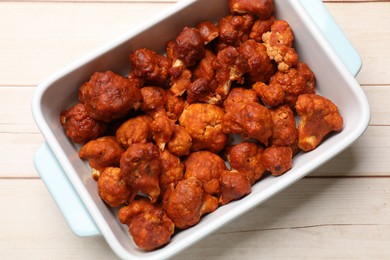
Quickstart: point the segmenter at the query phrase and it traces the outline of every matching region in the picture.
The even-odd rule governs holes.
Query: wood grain
[[[390,83],[389,67],[386,63],[387,58],[390,57],[390,49],[383,43],[390,41],[390,37],[389,26],[384,26],[390,24],[390,1],[384,2],[366,2],[358,4],[342,3],[329,3],[326,5],[329,11],[352,44],[356,48],[362,59],[363,68],[357,76],[358,83],[366,85],[368,84],[383,85]]]
[[[169,3],[175,3],[179,1],[177,0],[142,0],[144,1],[138,0],[13,0],[12,2],[24,2],[22,3],[31,2],[51,2],[56,3],[54,2],[64,3],[68,2],[81,3],[91,2],[110,3],[140,3],[138,2],[147,3],[162,3],[160,2]],[[323,0],[324,3],[328,3],[326,2],[333,3],[352,3],[373,2],[387,2],[387,0]],[[0,0],[0,2],[10,2],[9,0]]]
[[[390,145],[390,135],[389,129],[390,108],[387,104],[390,97],[390,86],[365,86],[364,89],[368,96],[371,107],[372,115],[371,124],[361,138],[348,149],[340,154],[330,162],[316,170],[312,175],[316,176],[389,176],[390,162],[387,158]],[[33,167],[31,156],[42,144],[43,138],[33,120],[30,110],[30,99],[34,89],[33,87],[0,87],[0,145],[8,152],[0,157],[0,178],[20,177],[38,177]],[[13,111],[13,117],[7,116],[9,111]],[[13,158],[18,158],[17,162]]]
[[[97,237],[85,239],[75,236],[69,228],[63,217],[52,199],[43,183],[40,179],[6,179],[0,181],[0,202],[4,208],[0,216],[0,254],[0,259],[29,259],[38,257],[42,259],[115,259],[115,255],[110,249],[105,241],[102,237]]]
[[[142,23],[145,18],[155,15],[173,4],[169,2],[149,3],[132,3],[126,2],[114,3],[104,2],[100,3],[92,2],[81,3],[65,2],[56,2],[52,3],[44,2],[28,3],[0,2],[0,24],[12,24],[12,26],[1,26],[0,56],[4,60],[0,65],[0,86],[21,85],[35,85],[41,82],[52,73],[111,40],[124,34],[129,30]],[[371,2],[358,4],[344,3],[327,3],[326,5],[333,16],[362,57],[364,70],[360,72],[357,78],[361,84],[385,84],[390,82],[387,63],[390,58],[390,49],[382,42],[390,40],[390,27],[381,25],[390,24],[390,2]],[[374,19],[379,26],[371,26]],[[113,22],[117,26],[110,26]],[[11,71],[10,68],[19,68]],[[20,71],[24,71],[21,77]]]
[[[2,2],[0,6],[0,24],[13,26],[0,26],[0,56],[3,60],[0,65],[0,86],[37,85],[54,72],[110,41],[123,35],[130,30],[161,11],[172,4],[163,3],[79,3],[75,4],[70,2],[61,3],[33,2],[24,3]]]
[[[330,178],[328,179],[303,179],[205,239],[181,253],[174,259],[257,259],[258,255],[266,259],[272,258],[283,259],[300,258],[328,258],[349,259],[358,257],[362,259],[385,258],[390,254],[390,249],[387,245],[390,241],[390,203],[389,179],[376,178],[372,179],[350,179]],[[0,181],[0,204],[7,210],[0,213],[0,242],[0,255],[2,259],[27,258],[31,256],[39,256],[44,259],[68,259],[72,258],[83,259],[111,259],[116,258],[102,237],[80,238],[71,233],[59,211],[40,180],[11,180]],[[19,226],[24,228],[14,229]]]
[[[324,4],[362,57],[363,66],[357,78],[368,98],[371,108],[370,126],[360,139],[339,155],[287,189],[178,255],[175,259],[390,259],[390,159],[390,105],[390,76],[388,62],[390,55],[390,1],[352,0],[348,1],[326,0]],[[44,140],[34,122],[30,109],[32,96],[38,84],[55,71],[126,32],[174,4],[177,0],[26,0],[8,1],[0,0],[0,194],[2,209],[0,216],[0,259],[116,259],[115,255],[102,237],[82,238],[74,236],[34,168],[32,158]]]

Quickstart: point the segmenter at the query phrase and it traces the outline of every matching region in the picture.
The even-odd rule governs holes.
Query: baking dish
[[[76,101],[78,87],[96,71],[112,70],[125,76],[129,70],[128,56],[130,51],[143,47],[163,52],[166,41],[174,38],[184,26],[194,25],[201,20],[209,20],[216,21],[228,12],[226,0],[209,1],[205,0],[182,0],[171,8],[147,23],[131,31],[126,35],[93,52],[51,76],[39,86],[34,94],[32,108],[35,120],[47,142],[35,157],[36,168],[63,212],[76,234],[83,236],[103,235],[114,252],[121,258],[142,259],[164,259],[172,256],[241,215],[300,179],[351,145],[364,131],[368,125],[370,115],[367,99],[353,76],[357,74],[361,65],[360,58],[349,44],[320,1],[306,0],[275,0],[278,18],[287,20],[293,28],[295,37],[295,47],[299,54],[301,60],[307,63],[317,76],[317,92],[327,97],[337,104],[344,119],[344,127],[343,131],[329,138],[314,151],[300,154],[294,158],[292,170],[280,177],[268,177],[253,186],[252,193],[243,199],[231,203],[204,217],[200,223],[189,229],[176,234],[167,246],[152,252],[147,252],[137,249],[127,232],[127,227],[119,223],[115,212],[107,207],[98,196],[96,183],[91,177],[89,166],[78,158],[77,152],[78,148],[65,136],[58,119],[60,111]],[[68,190],[71,197],[64,195],[63,190]]]

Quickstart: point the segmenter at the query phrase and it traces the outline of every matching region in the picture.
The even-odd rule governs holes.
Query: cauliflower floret
[[[121,172],[120,168],[114,167],[107,167],[101,174],[97,182],[98,186],[98,193],[102,200],[107,204],[112,207],[117,207],[128,203],[132,201],[136,195],[135,191],[131,189],[123,179],[120,173]]]
[[[229,14],[219,20],[217,26],[219,30],[219,35],[216,48],[218,51],[222,50],[228,46],[237,47],[243,42],[249,38],[249,34],[254,21],[254,16],[250,14],[237,15],[233,14]]]
[[[224,132],[228,134],[238,134],[245,138],[252,138],[257,140],[266,145],[268,144],[268,140],[272,134],[273,126],[272,118],[269,110],[264,106],[250,99],[244,98],[240,99],[236,97],[241,95],[248,96],[256,98],[256,94],[251,90],[240,88],[234,88],[230,93],[224,103],[224,106],[226,113],[223,118],[222,127]],[[237,98],[237,101],[233,100]],[[249,95],[245,93],[250,93]]]
[[[152,203],[146,199],[138,199],[140,200],[135,200],[127,206],[121,208],[118,213],[120,222],[128,226],[130,235],[131,235],[136,245],[143,250],[150,251],[161,247],[169,243],[170,239],[174,232],[175,226],[161,207]]]
[[[273,16],[269,17],[271,18],[265,19],[259,19],[261,18],[256,19],[251,29],[249,36],[250,39],[253,39],[260,43],[262,43],[263,42],[262,37],[263,34],[271,30],[271,27],[272,25],[275,21],[275,17]]]
[[[107,132],[108,128],[108,124],[105,122],[91,118],[86,111],[85,107],[82,103],[78,103],[70,108],[71,109],[61,111],[60,116],[60,122],[66,134],[73,142],[83,144],[89,141],[97,138],[103,135]]]
[[[240,143],[232,146],[227,149],[227,159],[230,164],[231,168],[240,172],[244,173],[247,177],[252,185],[261,179],[261,178],[265,172],[265,169],[262,164],[262,156],[264,149],[262,146],[254,142],[244,141]]]
[[[191,80],[192,74],[190,70],[185,70],[177,77],[172,77],[170,81],[170,86],[171,86],[170,90],[173,94],[177,96],[181,96],[186,92],[188,88],[191,83]]]
[[[251,191],[251,185],[250,181],[244,173],[234,170],[231,171],[225,170],[221,174],[220,187],[221,185],[221,195],[219,199],[220,205],[224,205],[234,200],[240,199],[244,196],[249,194]]]
[[[219,105],[222,103],[221,96],[215,92],[216,86],[217,88],[216,82],[215,80],[211,81],[209,81],[205,78],[199,78],[190,84],[190,85],[187,92],[187,100],[189,104],[191,104],[197,102],[202,102],[214,105]]]
[[[274,11],[275,7],[274,2],[273,0],[260,0],[262,1],[256,0],[229,0],[228,4],[229,4],[230,11],[233,13],[238,13],[242,14],[244,13],[248,13],[256,15],[263,19],[267,19],[271,16]]]
[[[143,194],[147,195],[152,202],[156,202],[160,194],[159,180],[162,169],[162,165],[161,161],[159,148],[152,143],[140,144],[142,143],[135,143],[128,147],[128,149],[122,154],[120,162],[121,174],[122,177],[131,188]]]
[[[276,67],[274,63],[270,59],[267,54],[266,48],[263,44],[259,43],[254,40],[250,39],[241,44],[238,51],[243,58],[248,64],[248,71],[246,75],[247,79],[249,83],[262,82],[268,82],[271,77],[276,71]]]
[[[116,137],[118,141],[123,147],[127,148],[134,143],[146,143],[151,141],[151,136],[150,125],[154,119],[148,115],[140,115],[129,119],[120,125],[116,132]]]
[[[266,32],[262,35],[262,39],[266,47],[269,58],[273,60],[278,63],[278,69],[281,71],[285,71],[291,67],[295,66],[298,61],[298,56],[293,47],[292,48],[293,40],[293,34],[292,30],[290,26],[286,21],[282,20],[277,20],[271,27],[271,31]]]
[[[179,77],[183,71],[189,67],[194,65],[201,59],[205,56],[205,41],[202,35],[197,28],[185,27],[183,29],[176,39],[167,43],[167,55],[172,61],[172,66],[168,72],[175,78]]]
[[[144,112],[152,114],[157,110],[162,107],[163,107],[166,102],[166,96],[165,91],[163,88],[155,86],[145,86],[140,89],[142,96],[142,101],[141,108]]]
[[[285,104],[293,108],[297,99],[299,95],[308,93],[312,94],[315,93],[315,87],[316,81],[314,73],[310,69],[307,64],[300,62],[294,68],[290,68],[283,72],[279,71],[272,76],[268,85],[260,82],[255,83],[252,87],[256,92],[257,94],[266,105],[273,107],[283,104]]]
[[[156,116],[150,126],[151,134],[152,132],[152,137],[156,144],[160,149],[160,150],[164,150],[165,148],[166,143],[168,143],[173,133],[175,124],[175,121],[171,119],[164,115],[158,115],[160,116]]]
[[[298,125],[299,142],[298,143],[299,148],[305,151],[309,151],[315,149],[322,141],[325,136],[334,131],[338,132],[342,130],[343,124],[343,119],[336,105],[328,99],[322,96],[315,94],[305,94],[299,96],[296,105],[296,110],[301,119]]]
[[[183,97],[179,96],[177,96],[172,92],[168,89],[166,92],[166,102],[164,107],[166,112],[166,116],[175,121],[179,118],[182,112],[187,104]]]
[[[184,179],[184,165],[181,161],[180,158],[172,154],[169,151],[165,150],[161,153],[160,157],[162,164],[162,171],[160,177],[160,184],[161,194],[163,195],[170,184],[172,183],[176,186],[178,182]]]
[[[214,79],[215,75],[215,70],[213,66],[214,61],[216,57],[216,53],[215,55],[213,51],[206,49],[205,55],[195,66],[192,72],[193,78],[193,80],[200,79],[198,78],[203,78],[207,80],[207,81],[211,81]]]
[[[194,151],[205,149],[209,150],[216,153],[220,151],[225,147],[228,140],[228,135],[223,132],[222,127],[222,120],[225,114],[224,110],[217,106],[209,104],[203,103],[195,103],[188,106],[183,112],[179,119],[179,123],[187,130],[190,135],[192,139],[192,145],[191,150]]]
[[[129,58],[132,68],[132,72],[134,75],[143,79],[150,84],[155,84],[164,87],[169,77],[169,70],[171,66],[171,61],[166,57],[151,50],[145,48],[141,48],[131,53]]]
[[[232,82],[244,83],[243,75],[249,71],[249,67],[248,63],[243,56],[239,53],[238,49],[232,46],[228,46],[222,50],[217,53],[217,57],[214,61],[213,66],[216,72],[215,79],[217,83],[217,88],[215,91],[217,95],[219,95],[221,100],[224,100],[229,93],[231,86]]]
[[[194,177],[180,181],[175,187],[172,183],[166,192],[165,192],[163,200],[163,207],[166,213],[178,229],[185,229],[198,223],[202,215],[214,211],[218,206],[218,200],[204,191],[202,187],[202,183]]]
[[[179,157],[189,155],[192,144],[192,139],[190,135],[186,129],[182,126],[178,125],[176,125],[175,124],[173,133],[170,140],[167,145],[169,152]]]
[[[277,147],[273,146],[275,147],[267,147],[264,151],[262,155],[262,162],[264,167],[267,171],[271,172],[272,175],[277,176],[281,175],[289,170],[292,166],[292,151],[291,147]]]
[[[298,138],[298,133],[294,114],[292,110],[289,106],[284,105],[270,110],[274,126],[273,133],[270,139],[270,146],[286,146],[291,147],[295,146]]]
[[[104,72],[95,72],[88,82],[84,83],[79,89],[79,93],[78,93],[80,101],[84,104],[85,109],[90,117],[102,121],[109,122],[126,116],[132,109],[137,110],[141,105],[141,100],[142,98],[141,93],[137,85],[132,83],[130,80],[110,71]]]
[[[82,146],[79,152],[79,157],[82,159],[87,159],[92,169],[92,175],[95,180],[97,180],[104,169],[109,166],[114,167],[118,167],[122,153],[125,151],[117,141],[115,137],[111,136],[106,136],[93,140],[92,140]]]
[[[207,45],[219,36],[219,30],[217,26],[213,23],[209,21],[206,20],[201,22],[197,25],[197,28],[202,36],[204,40],[204,44]]]
[[[223,159],[217,155],[209,151],[204,150],[191,153],[184,162],[186,170],[185,173],[185,178],[189,178],[194,177],[201,181],[203,188],[208,194],[212,195],[216,195],[220,193],[220,187],[219,182],[222,171],[227,169]]]

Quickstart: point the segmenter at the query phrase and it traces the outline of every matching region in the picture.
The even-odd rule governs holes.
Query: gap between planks
[[[0,2],[27,2],[25,3],[31,2],[52,3],[110,3],[108,4],[115,3],[175,3],[179,1],[177,0],[143,0],[145,1],[137,0],[111,0],[113,1],[105,0],[16,0],[12,1],[6,0],[0,0]],[[374,2],[389,2],[386,0],[323,0],[324,3],[360,3],[369,2],[367,3]]]
[[[113,4],[118,3],[132,3],[136,4],[143,3],[152,4],[154,3],[156,4],[175,3],[179,1],[171,0],[147,0],[143,1],[139,0],[115,0],[111,1],[103,0],[16,0],[14,1],[0,0],[0,4],[2,2],[9,2],[13,3],[17,2],[22,3],[73,3],[75,4],[92,3]]]
[[[9,176],[2,176],[1,178],[0,176],[0,181],[3,180],[37,180],[42,179],[38,176],[11,176],[13,177]]]
[[[315,179],[389,179],[390,175],[381,175],[377,174],[379,175],[359,176],[351,176],[341,175],[321,176],[311,176],[309,175],[302,178],[303,179],[308,179],[306,180]],[[0,181],[5,180],[41,180],[40,176],[11,176],[7,175],[5,176],[0,176]]]
[[[267,228],[255,229],[238,231],[226,232],[218,232],[219,235],[238,234],[248,233],[255,232],[271,231],[288,230],[309,229],[327,227],[351,227],[355,226],[368,227],[383,226],[383,224],[364,224],[366,223],[358,224],[354,223],[352,224],[332,223],[330,224],[322,224],[308,225],[296,226],[276,227]]]

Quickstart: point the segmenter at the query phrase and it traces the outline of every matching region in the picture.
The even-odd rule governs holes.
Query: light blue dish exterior
[[[355,49],[348,40],[344,33],[342,31],[326,8],[322,1],[318,0],[299,0],[323,34],[345,65],[353,76],[356,76],[360,70],[362,65],[362,62],[360,57]]]
[[[70,227],[75,234],[81,237],[86,237],[100,235],[100,232],[93,220],[86,209],[83,203],[70,182],[47,144],[45,143],[37,152],[34,158],[34,164],[39,174],[52,196]],[[357,52],[336,23],[324,5],[321,0],[299,0],[317,25],[343,62],[353,76],[357,75],[362,65],[361,59]]]
[[[95,224],[92,218],[89,214],[83,203],[75,190],[47,144],[46,143],[40,147],[40,148],[35,155],[34,160],[34,165],[59,208],[72,231],[77,235],[81,237],[87,237],[100,235],[100,231]]]

